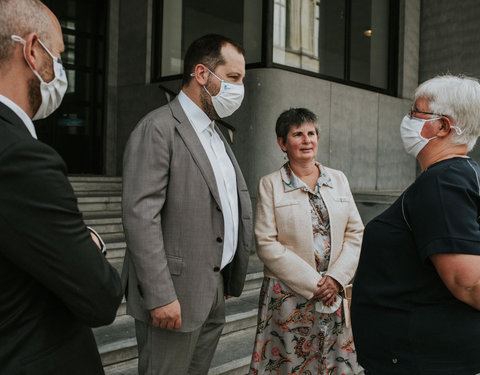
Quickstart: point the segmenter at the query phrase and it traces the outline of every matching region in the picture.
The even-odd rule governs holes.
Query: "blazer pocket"
[[[348,202],[350,201],[350,197],[346,196],[338,196],[333,199],[337,202],[343,203],[341,202]]]
[[[278,208],[292,206],[299,205],[299,201],[297,200],[294,200],[290,201],[283,201],[276,204],[275,203],[275,208]]]
[[[183,259],[182,257],[167,255],[167,262],[169,270],[171,275],[175,275],[177,276],[181,275],[184,265]]]
[[[305,222],[301,220],[303,211],[304,211],[300,201],[296,200],[291,201],[286,201],[278,202],[275,206],[275,220],[277,228],[279,234],[284,235],[299,232],[300,228]],[[307,211],[308,218],[310,214]]]

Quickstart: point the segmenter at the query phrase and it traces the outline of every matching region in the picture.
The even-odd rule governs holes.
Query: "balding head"
[[[11,35],[17,35],[22,37],[32,32],[36,33],[41,40],[48,44],[52,28],[52,16],[55,21],[55,27],[60,27],[55,17],[41,1],[35,0],[0,0],[0,68],[11,58],[14,48],[14,43],[11,38]]]

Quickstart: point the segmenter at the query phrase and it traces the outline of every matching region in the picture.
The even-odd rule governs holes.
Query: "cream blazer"
[[[285,192],[280,169],[262,178],[259,183],[256,208],[255,236],[258,256],[263,261],[265,276],[281,280],[297,293],[311,300],[321,277],[316,270],[313,249],[313,238],[310,205],[308,198],[308,194],[300,189]],[[333,188],[324,185],[320,188],[320,193],[329,212],[331,236],[331,253],[329,265],[326,274],[335,279],[344,287],[351,281],[355,273],[358,263],[363,232],[363,225],[352,196],[346,176],[340,171],[324,167],[331,180]]]

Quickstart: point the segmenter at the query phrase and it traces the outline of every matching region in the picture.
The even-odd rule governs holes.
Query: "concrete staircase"
[[[226,324],[208,375],[245,375],[248,371],[255,334],[259,291],[263,278],[263,266],[256,256],[252,255],[250,261],[246,283],[243,294],[237,298],[232,298],[226,301]],[[121,188],[122,182],[120,177],[69,177],[78,199],[79,207],[83,214],[85,222],[99,232],[107,245],[107,259],[120,273],[126,246],[121,219]],[[137,375],[137,351],[133,318],[125,314],[125,300],[117,311],[117,317],[111,325],[94,329],[94,332],[105,369],[106,375]]]

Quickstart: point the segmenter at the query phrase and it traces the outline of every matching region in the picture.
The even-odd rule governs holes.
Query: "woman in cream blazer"
[[[289,160],[281,169],[260,179],[257,198],[255,232],[258,256],[263,261],[265,275],[260,297],[257,333],[250,371],[252,375],[274,372],[280,374],[328,374],[332,373],[361,374],[362,368],[357,364],[349,320],[348,304],[341,304],[345,289],[354,276],[359,258],[363,227],[346,178],[342,172],[325,167],[315,161],[319,137],[314,113],[302,108],[286,110],[277,121],[276,129],[279,146],[286,152]]]

